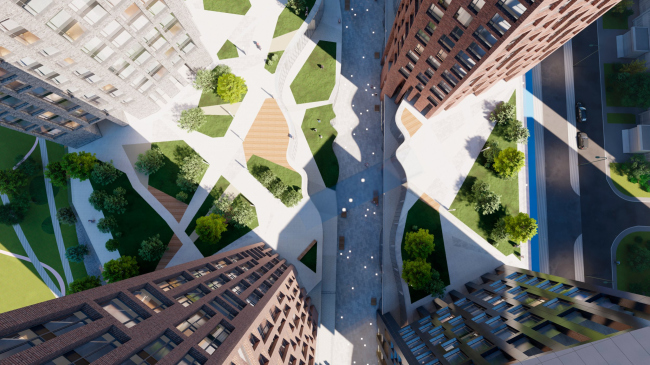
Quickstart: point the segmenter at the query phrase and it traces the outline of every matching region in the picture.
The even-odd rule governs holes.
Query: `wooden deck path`
[[[402,124],[404,125],[411,137],[417,132],[422,125],[422,124],[408,109],[404,109],[404,110],[401,117]]]
[[[289,130],[287,122],[278,105],[274,99],[270,98],[265,100],[248,133],[243,144],[247,162],[253,154],[260,157],[292,170],[294,169],[289,165],[286,156],[289,143]]]
[[[182,245],[182,243],[174,233],[168,245],[168,250],[164,254],[157,266],[155,270],[160,270],[165,268],[169,263],[174,256],[178,251]]]
[[[425,193],[424,192],[420,198],[420,199],[426,203],[430,206],[437,211],[440,211],[440,204],[428,195]]]
[[[169,211],[178,222],[181,220],[188,206],[188,205],[165,193],[161,191],[150,186],[148,186],[148,191]]]

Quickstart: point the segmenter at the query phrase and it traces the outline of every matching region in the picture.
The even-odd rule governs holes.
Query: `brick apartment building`
[[[318,315],[304,289],[298,285],[295,268],[262,243],[245,247],[71,295],[0,314],[0,364],[155,364],[267,364],[314,365]]]
[[[453,106],[470,94],[480,94],[502,79],[508,80],[520,76],[553,52],[616,4],[619,0],[453,0],[402,0],[398,7],[396,17],[382,59],[381,92],[399,102],[405,97],[428,118],[437,113]]]
[[[188,84],[187,70],[211,65],[211,57],[199,40],[200,35],[184,2],[180,0],[0,0],[0,125],[74,147],[79,147],[102,136],[97,123],[107,121],[126,126],[124,111],[139,118],[150,116]]]
[[[421,306],[417,310],[420,320],[404,325],[399,325],[390,313],[378,313],[377,354],[380,364],[424,365],[473,364],[518,364],[532,357],[558,351],[569,353],[579,345],[627,334],[628,349],[634,349],[634,363],[649,363],[650,354],[633,346],[630,332],[650,326],[650,298],[643,296],[504,265],[472,282],[465,283],[468,295],[454,290],[450,291],[451,303],[436,298],[430,311]],[[601,344],[607,353],[603,355],[608,361],[596,361],[602,355],[585,353],[580,354],[591,358],[587,363],[630,364],[627,358],[617,349]],[[559,364],[582,364],[581,359],[570,361],[552,362]],[[647,348],[647,338],[642,344]],[[644,329],[646,339],[649,332]],[[532,363],[543,363],[532,359]],[[645,356],[645,361],[638,361]]]

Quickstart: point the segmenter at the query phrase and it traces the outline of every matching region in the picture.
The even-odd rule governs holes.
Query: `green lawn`
[[[244,15],[250,9],[251,5],[249,0],[203,0],[204,8],[205,10],[235,14]]]
[[[317,242],[303,257],[300,261],[302,263],[314,272],[316,273],[317,271]]]
[[[125,256],[133,256],[137,258],[141,274],[154,271],[157,265],[157,262],[144,261],[138,257],[138,251],[142,241],[159,233],[163,243],[169,243],[173,234],[172,230],[163,219],[158,214],[133,188],[130,183],[126,174],[122,174],[117,180],[110,184],[103,186],[92,183],[94,190],[103,190],[110,194],[116,187],[123,187],[127,192],[125,196],[128,202],[125,214],[115,214],[105,213],[105,216],[109,215],[113,215],[117,220],[122,237],[119,238],[120,245],[119,250],[120,255]]]
[[[440,274],[440,278],[446,285],[450,284],[448,268],[446,258],[443,236],[440,221],[440,216],[438,212],[422,200],[418,200],[409,210],[406,218],[405,231],[402,238],[401,252],[403,261],[411,259],[404,247],[405,238],[405,234],[411,230],[413,226],[423,229],[428,229],[430,234],[434,234],[434,242],[435,246],[434,251],[427,259],[433,269],[437,270]],[[411,298],[411,302],[413,303],[429,295],[426,291],[419,290],[415,290],[409,287],[409,293]]]
[[[494,243],[488,236],[498,219],[508,214],[512,215],[519,213],[519,188],[517,179],[506,180],[499,177],[490,169],[483,166],[485,161],[481,153],[472,167],[458,194],[450,207],[451,213],[482,237],[490,242],[505,255],[514,254],[519,258],[521,250],[508,240],[501,240]],[[490,189],[500,196],[502,208],[496,213],[489,215],[483,215],[475,210],[475,205],[471,201],[471,189],[474,183],[480,180],[486,182],[490,185]],[[516,143],[506,141],[501,135],[500,127],[495,127],[487,141],[497,141],[501,150],[509,147],[516,148]],[[508,103],[515,103],[515,94],[513,94]]]
[[[299,188],[302,188],[302,178],[300,174],[295,171],[279,165],[255,155],[254,155],[248,160],[247,165],[248,169],[252,172],[252,168],[258,165],[267,167],[274,172],[277,177],[284,182],[287,186],[291,186]]]
[[[180,172],[180,165],[182,161],[182,157],[187,156],[195,152],[185,141],[173,141],[152,143],[152,149],[157,148],[163,153],[165,160],[165,165],[155,173],[149,176],[149,185],[175,198],[181,190],[176,183],[178,173]],[[189,193],[187,202],[191,201],[194,193]],[[202,177],[208,166],[206,162]]]
[[[298,29],[302,24],[306,18],[304,13],[297,15],[292,12],[286,7],[281,13],[277,21],[276,26],[274,33],[273,38],[292,32]],[[305,3],[311,13],[315,0],[306,0]]]
[[[240,57],[239,56],[237,49],[233,43],[228,40],[227,39],[222,48],[218,51],[217,55],[220,60],[221,60]]]
[[[196,226],[196,221],[199,217],[207,215],[208,212],[213,205],[215,200],[219,198],[221,195],[227,188],[231,184],[222,176],[221,176],[203,203],[186,229],[186,233],[189,235],[193,232]]]
[[[631,113],[607,113],[607,123],[626,124],[636,124],[636,115]]]
[[[643,244],[650,246],[648,242],[650,239],[650,232],[635,232],[629,234],[622,239],[618,246],[616,254],[616,260],[622,263],[616,267],[617,285],[618,290],[626,291],[630,291],[630,284],[645,282],[646,284],[650,279],[650,269],[640,272],[632,271],[627,264],[629,251],[628,253],[629,246],[635,244],[634,237],[639,236],[643,238]]]
[[[336,117],[331,104],[319,107],[307,109],[301,126],[315,160],[326,186],[331,187],[338,183],[339,169],[338,161],[333,150],[333,142],[337,135],[337,131],[331,126],[330,121]],[[312,131],[311,128],[315,128],[318,131]],[[324,138],[319,138],[320,134]],[[322,121],[319,124],[318,120]]]
[[[233,117],[229,115],[206,115],[206,121],[197,131],[210,137],[223,137],[227,132],[229,127],[233,120]]]
[[[33,264],[16,258],[3,255],[0,255],[0,292],[3,299],[0,302],[0,313],[2,313],[46,301],[54,298],[53,294],[40,278],[35,269]],[[0,229],[0,233],[4,236],[3,231],[7,229],[14,229],[3,225]],[[6,250],[1,243],[0,249]]]
[[[317,45],[293,81],[290,86],[297,104],[328,100],[334,88],[336,79],[336,42],[319,41]],[[324,69],[320,69],[319,65],[323,65]]]
[[[621,63],[606,63],[603,65],[604,69],[604,74],[606,94],[606,102],[607,106],[616,107],[620,107],[624,106],[622,102],[621,95],[615,91],[615,84],[616,70],[620,67]]]
[[[613,162],[610,166],[610,176],[614,184],[619,191],[626,195],[633,197],[650,197],[650,193],[642,189],[638,183],[634,183],[629,181],[626,175],[621,174],[616,167],[618,164]]]
[[[200,100],[198,104],[198,107],[204,107],[208,106],[228,104],[229,103],[223,100],[214,92],[210,90],[203,90]]]
[[[628,9],[622,13],[615,13],[611,11],[611,10],[604,14],[602,18],[603,22],[603,29],[622,29],[624,30],[628,29],[628,17],[634,13],[632,9]]]
[[[271,73],[272,74],[274,74],[275,73],[280,60],[281,59],[284,52],[285,51],[276,51],[278,52],[269,53],[269,57],[274,54],[278,56],[278,59],[273,64],[269,66],[270,65],[265,64],[265,69]]]

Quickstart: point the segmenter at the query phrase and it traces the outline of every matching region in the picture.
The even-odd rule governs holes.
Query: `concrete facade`
[[[156,112],[190,82],[191,70],[211,65],[211,58],[199,40],[200,35],[192,21],[189,11],[182,1],[68,0],[61,1],[43,0],[27,0],[17,1],[2,0],[3,15],[0,19],[0,85],[0,113],[11,116],[0,121],[0,125],[39,136],[77,148],[102,136],[95,124],[105,120],[125,126],[124,111],[140,119]]]
[[[500,80],[510,80],[521,75],[545,58],[616,4],[617,0],[570,1],[558,0],[531,1],[503,0],[491,4],[481,0],[442,1],[422,0],[401,1],[382,59],[383,68],[381,78],[382,93],[394,98],[399,103],[404,97],[428,118],[455,105],[469,94],[479,95]]]

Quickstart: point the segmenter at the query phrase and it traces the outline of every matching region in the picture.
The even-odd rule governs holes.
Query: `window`
[[[482,26],[479,26],[477,30],[474,32],[474,36],[481,40],[484,45],[489,49],[495,44],[497,43],[497,39],[486,29]],[[471,44],[470,47],[471,49]]]
[[[159,283],[158,284],[161,289],[165,291],[167,291],[179,286],[187,282],[189,280],[182,275],[176,276],[178,277],[168,279]]]
[[[200,310],[194,314],[186,320],[177,325],[176,328],[188,337],[195,332],[209,320],[212,317],[203,310]]]
[[[203,363],[199,361],[194,357],[190,354],[188,353],[176,364],[179,365],[202,365]]]
[[[479,60],[487,53],[476,43],[474,42],[473,41],[467,49],[468,52],[478,60]]]
[[[147,11],[148,9],[154,17],[155,16],[161,11],[165,9],[166,7],[163,1],[159,0],[156,0],[147,7]]]
[[[485,4],[485,1],[483,0],[473,0],[471,4],[469,6],[470,10],[471,10],[476,13],[478,13],[482,8]]]
[[[464,32],[457,26],[455,26],[451,33],[450,32],[451,37],[458,41],[462,36]]]
[[[416,35],[416,37],[426,45],[429,41],[430,40],[430,36],[425,32],[423,30],[419,30]]]
[[[441,81],[438,85],[444,91],[448,94],[451,93],[452,89],[445,81]]]
[[[467,71],[466,71],[457,63],[452,66],[452,70],[458,77],[462,79],[463,78],[467,75]]]
[[[213,354],[222,343],[226,340],[230,333],[231,332],[220,323],[213,331],[198,344],[198,346],[205,350],[209,355]]]
[[[456,55],[456,59],[463,65],[467,68],[470,69],[477,63],[463,51],[461,51]]]
[[[461,6],[454,16],[454,18],[458,20],[466,29],[472,21],[473,19],[469,12],[468,12],[463,8]]]
[[[515,0],[501,0],[498,2],[498,6],[502,7],[515,21],[527,10],[519,1]]]
[[[259,325],[258,328],[258,332],[260,335],[262,339],[266,339],[266,338],[270,332],[273,327],[271,323],[268,321],[266,321],[264,325]]]
[[[434,5],[431,5],[427,12],[432,18],[438,22],[440,22],[440,21],[444,14],[444,12]]]
[[[124,365],[136,365],[155,364],[170,352],[178,345],[169,338],[165,334],[134,355],[126,361],[121,364]]]
[[[73,313],[42,324],[37,325],[7,336],[0,338],[0,360],[4,359],[10,356],[62,335],[68,332],[81,327],[93,321],[82,311],[78,311]]]
[[[23,7],[26,11],[35,16],[37,15],[47,8],[52,2],[52,0],[18,0],[18,5]]]
[[[40,40],[40,38],[28,31],[22,27],[16,22],[11,19],[6,19],[0,22],[0,31],[6,32],[10,32],[9,36],[23,44],[27,46],[32,44]]]
[[[444,62],[447,56],[447,52],[441,49],[437,54],[436,56],[439,60]]]
[[[88,364],[107,354],[121,345],[121,342],[117,340],[114,336],[109,333],[107,333],[94,339],[87,343],[82,345],[45,364],[47,365],[74,364]]]
[[[511,26],[510,24],[497,13],[492,18],[489,23],[500,35],[504,35],[508,30]]]
[[[450,38],[445,35],[442,35],[440,39],[440,41],[450,52],[455,45],[455,44]]]
[[[437,27],[437,25],[433,22],[429,22],[426,27],[425,30],[430,34],[432,34],[435,30]]]
[[[69,15],[65,10],[62,10],[58,13],[48,21],[47,25],[68,41],[73,42],[81,36],[84,32],[84,31],[80,24]]]
[[[231,308],[231,307],[218,297],[209,304],[221,313],[227,318],[232,320],[238,313],[237,311]]]
[[[205,296],[205,294],[202,290],[201,288],[197,288],[195,289],[175,298],[177,302],[186,307],[197,301],[203,297]]]
[[[206,275],[210,273],[212,271],[206,266],[200,268],[190,271],[190,272],[194,277],[198,278]]]
[[[231,288],[232,292],[238,295],[239,295],[245,291],[248,287],[246,283],[242,281],[235,285]]]
[[[115,298],[111,300],[100,305],[110,314],[117,319],[122,323],[128,328],[132,327],[144,320],[141,316],[136,313],[126,304],[118,298]]]
[[[429,56],[427,60],[427,63],[435,70],[436,70],[441,66],[440,61],[439,61],[432,56]]]
[[[254,292],[250,294],[246,300],[246,302],[252,306],[256,306],[254,305],[261,299],[262,295],[259,294],[254,291]]]
[[[145,289],[140,289],[131,293],[148,307],[155,312],[158,313],[167,308],[168,307],[159,300],[150,292]]]
[[[214,290],[215,290],[225,284],[225,281],[221,278],[218,277],[213,280],[206,283],[209,289]]]

